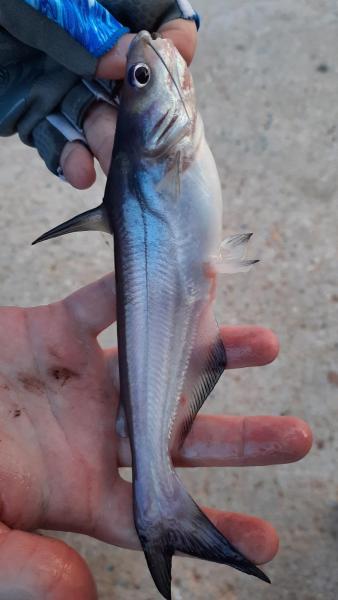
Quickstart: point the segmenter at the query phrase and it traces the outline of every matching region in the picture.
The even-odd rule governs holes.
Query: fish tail
[[[160,543],[157,539],[156,543],[147,542],[146,547],[143,548],[148,567],[154,582],[159,591],[166,600],[171,600],[172,597],[171,592],[171,581],[172,559],[173,553],[170,549],[165,536],[163,536]]]
[[[164,598],[171,600],[171,578],[172,558],[174,554],[178,553],[230,566],[238,570],[254,576],[266,582],[271,582],[264,572],[246,558],[237,550],[232,545],[210,521],[184,489],[178,479],[180,487],[180,496],[183,502],[178,504],[178,496],[170,503],[172,510],[158,523],[148,523],[140,532],[138,528],[140,539],[148,566],[156,586]],[[173,506],[178,508],[173,510]]]

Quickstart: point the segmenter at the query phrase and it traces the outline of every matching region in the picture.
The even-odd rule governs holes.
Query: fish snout
[[[152,39],[152,34],[145,30],[141,30],[134,38],[131,43],[129,47],[128,55],[141,43],[149,44],[153,38]]]

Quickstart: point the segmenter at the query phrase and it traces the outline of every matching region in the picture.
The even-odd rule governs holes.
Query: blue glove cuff
[[[102,56],[115,45],[120,37],[130,30],[122,25],[96,0],[56,0],[24,0],[24,2],[54,22],[67,32],[70,36],[82,45],[89,53],[98,58]]]
[[[190,3],[189,0],[176,0],[176,3],[182,15],[182,18],[190,20],[194,20],[196,24],[197,30],[199,30],[200,24],[200,19],[199,15],[195,12]]]

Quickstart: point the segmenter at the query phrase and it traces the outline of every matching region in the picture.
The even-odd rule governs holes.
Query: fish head
[[[196,116],[196,108],[193,82],[186,63],[171,41],[163,38],[158,34],[151,34],[146,31],[141,31],[134,39],[129,49],[127,60],[126,73],[120,99],[120,115],[119,120],[123,130],[121,137],[128,139],[132,136],[134,146],[147,155],[160,156],[170,150],[185,138],[189,138],[192,133]]]

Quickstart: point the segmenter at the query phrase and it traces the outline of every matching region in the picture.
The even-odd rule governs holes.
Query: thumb
[[[67,598],[81,598],[81,600],[97,600],[97,594],[95,584],[88,568],[84,561],[76,552],[61,541],[35,534],[11,529],[0,523],[0,600],[45,600],[48,596],[49,600],[63,600]]]
[[[97,78],[101,78],[113,80],[119,80],[124,78],[127,54],[131,42],[135,36],[134,34],[127,34],[122,36],[114,47],[99,60],[95,75]]]
[[[159,28],[159,31],[164,38],[170,38],[189,65],[193,58],[195,52],[197,40],[197,31],[195,23],[192,21],[180,19],[170,21]],[[122,36],[114,48],[107,53],[99,60],[96,72],[96,77],[115,80],[124,78],[127,53],[131,42],[135,35],[133,34],[127,34]]]
[[[110,274],[103,277],[99,280],[80,289],[63,300],[64,305],[71,315],[83,328],[88,330],[96,336],[101,332],[112,324],[116,319],[116,309],[115,280],[114,275]]]

